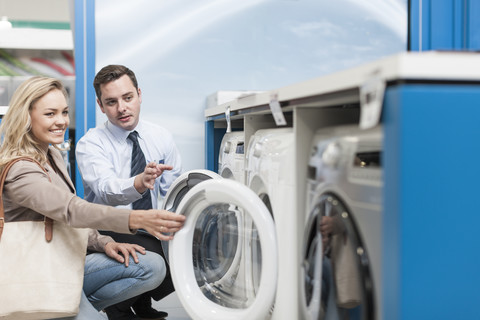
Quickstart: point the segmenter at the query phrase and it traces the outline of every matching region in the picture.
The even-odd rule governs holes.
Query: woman
[[[13,95],[9,108],[1,123],[0,130],[2,141],[0,148],[0,170],[11,160],[23,156],[35,159],[46,169],[47,173],[35,163],[27,161],[19,161],[12,166],[6,177],[3,195],[6,222],[24,220],[43,220],[45,216],[77,228],[91,228],[126,233],[134,233],[136,229],[142,228],[162,240],[169,240],[173,237],[164,233],[174,233],[184,225],[184,216],[161,210],[134,210],[122,209],[90,203],[76,196],[73,184],[69,177],[61,153],[54,147],[64,141],[64,136],[69,124],[67,95],[62,83],[55,79],[43,77],[33,77],[20,85]],[[98,311],[106,307],[155,288],[162,282],[165,275],[165,263],[160,255],[146,251],[141,246],[116,242],[110,237],[101,235],[95,230],[90,230],[88,242],[88,250],[96,252],[86,257],[83,291],[79,313],[74,319],[104,319]],[[137,256],[137,251],[143,255]]]

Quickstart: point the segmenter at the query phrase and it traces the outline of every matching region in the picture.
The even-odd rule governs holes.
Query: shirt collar
[[[109,130],[112,134],[112,135],[120,141],[121,141],[125,142],[127,139],[129,134],[133,131],[137,131],[139,137],[141,140],[143,136],[142,132],[144,131],[142,129],[143,127],[140,120],[134,130],[130,131],[127,131],[115,125],[108,120],[107,121],[105,125],[108,131]]]

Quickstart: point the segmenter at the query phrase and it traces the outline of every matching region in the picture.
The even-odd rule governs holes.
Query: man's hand
[[[165,170],[172,170],[174,166],[162,164],[158,164],[154,162],[149,162],[145,168],[144,172],[140,174],[135,177],[134,185],[136,190],[140,193],[144,193],[147,189],[154,190],[155,179],[161,175]]]

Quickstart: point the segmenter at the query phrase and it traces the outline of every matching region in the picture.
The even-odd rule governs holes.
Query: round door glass
[[[239,309],[248,308],[254,300],[258,286],[256,279],[260,279],[262,266],[260,241],[253,220],[243,212],[242,208],[232,204],[218,203],[207,207],[201,212],[195,224],[192,250],[194,271],[197,284],[205,297],[219,305],[230,308]]]
[[[346,206],[340,197],[332,193],[325,193],[320,198],[315,207],[321,219],[318,226],[321,233],[322,243],[322,288],[320,306],[320,319],[374,319],[374,296],[372,279],[367,251],[363,244],[353,213]]]

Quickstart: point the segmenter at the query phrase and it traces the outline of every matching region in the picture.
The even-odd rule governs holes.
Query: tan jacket
[[[88,228],[113,231],[121,233],[132,233],[128,225],[131,210],[112,207],[87,202],[75,195],[75,188],[69,176],[63,159],[60,152],[50,147],[49,152],[58,172],[54,171],[49,165],[45,167],[52,182],[48,178],[44,171],[37,164],[27,161],[19,161],[12,166],[6,177],[3,194],[5,217],[6,222],[12,221],[43,220],[43,215],[57,221],[61,221],[73,227]],[[90,231],[88,245],[90,250],[103,252],[106,243],[113,241],[110,237],[101,235],[95,230]]]

